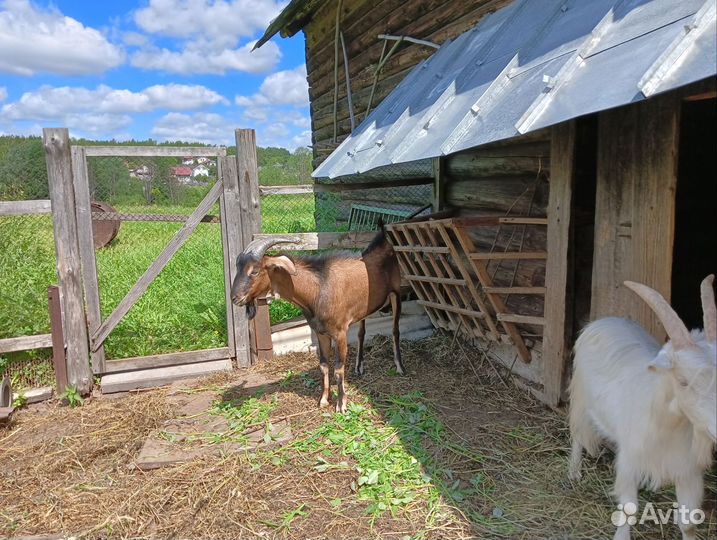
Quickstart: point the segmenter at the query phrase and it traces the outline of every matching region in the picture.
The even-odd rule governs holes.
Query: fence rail
[[[23,201],[0,201],[0,216],[19,216],[26,215],[49,214],[51,213],[51,200],[25,200]]]

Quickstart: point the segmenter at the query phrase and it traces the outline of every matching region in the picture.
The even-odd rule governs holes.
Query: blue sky
[[[287,39],[277,37],[256,51],[250,52],[255,41],[286,4],[286,0],[95,0],[0,0],[0,134],[39,135],[43,127],[69,127],[71,136],[98,139],[132,139],[179,140],[232,145],[234,127],[256,128],[259,146],[282,146],[290,149],[311,144],[303,34]]]

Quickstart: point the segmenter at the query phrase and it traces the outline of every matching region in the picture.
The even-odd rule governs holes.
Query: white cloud
[[[6,87],[0,87],[0,102],[1,102],[7,99],[8,95]]]
[[[101,85],[93,90],[80,87],[56,87],[44,86],[35,91],[24,93],[17,102],[6,104],[0,110],[0,118],[5,120],[54,119],[62,119],[71,114],[102,114],[117,115],[147,112],[160,109],[179,110],[195,110],[219,104],[226,104],[227,100],[217,93],[203,86],[191,85],[169,84],[152,86],[138,92]]]
[[[125,44],[129,46],[136,47],[143,47],[149,43],[149,39],[143,34],[136,32],[126,32],[122,34],[122,39]]]
[[[93,136],[102,136],[128,127],[132,121],[131,117],[127,115],[120,115],[103,113],[97,114],[89,113],[87,114],[69,114],[64,116],[63,121],[63,126],[69,128],[71,131],[84,132]]]
[[[27,0],[6,0],[0,4],[0,71],[17,75],[29,76],[41,72],[65,75],[82,75],[100,73],[120,65],[124,60],[124,54],[122,50],[111,43],[97,30],[86,27],[75,19],[64,16],[55,8],[43,9],[36,7]]]
[[[178,141],[197,142],[213,144],[230,144],[234,127],[221,115],[210,113],[199,113],[191,115],[179,113],[169,113],[163,117],[156,123],[151,132],[153,136],[162,141]]]
[[[234,101],[237,105],[245,107],[275,105],[308,106],[309,102],[306,66],[301,65],[294,69],[276,72],[266,77],[261,86],[258,93],[251,96],[236,96]]]
[[[215,74],[222,75],[229,71],[241,71],[255,74],[267,72],[275,67],[281,56],[281,51],[275,43],[270,42],[252,53],[255,40],[237,49],[225,48],[214,49],[211,43],[197,42],[190,43],[180,52],[174,51],[164,48],[146,48],[135,53],[131,60],[133,66],[149,70],[155,70],[186,75],[195,74]]]
[[[282,116],[283,120],[298,128],[306,129],[310,127],[311,123],[310,119],[307,115],[299,113],[298,111],[289,111]]]
[[[135,21],[140,28],[149,33],[178,38],[189,38],[195,36],[200,36],[216,41],[223,41],[228,46],[235,43],[239,37],[251,37],[258,31],[264,29],[279,13],[286,2],[271,0],[150,0],[149,5],[135,12]]]

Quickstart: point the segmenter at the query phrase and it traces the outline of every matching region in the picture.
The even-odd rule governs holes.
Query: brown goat
[[[278,237],[253,241],[237,259],[237,273],[232,285],[231,297],[234,304],[247,306],[248,318],[253,318],[256,310],[254,300],[270,291],[300,308],[310,326],[318,335],[320,368],[323,376],[323,390],[319,405],[323,407],[329,404],[329,359],[333,340],[336,347],[334,373],[338,389],[336,412],[345,412],[347,401],[345,389],[345,366],[348,349],[347,334],[350,325],[359,321],[357,360],[354,373],[363,375],[363,345],[365,333],[365,318],[383,307],[390,301],[393,315],[393,349],[396,368],[401,375],[405,373],[399,346],[399,319],[401,311],[400,288],[400,274],[395,253],[382,230],[360,256],[345,253],[312,257],[264,256],[268,248],[278,243],[296,243],[295,239]]]

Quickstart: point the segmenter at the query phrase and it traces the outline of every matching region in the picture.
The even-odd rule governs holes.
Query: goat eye
[[[686,379],[682,378],[677,378],[678,382],[681,387],[686,387],[688,386],[688,382]]]

